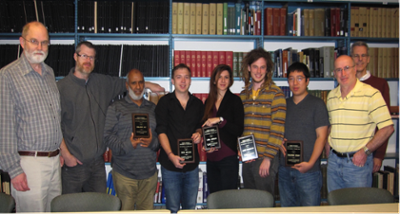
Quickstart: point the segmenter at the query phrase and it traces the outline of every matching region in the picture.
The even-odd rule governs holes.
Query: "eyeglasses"
[[[22,37],[25,41],[29,42],[36,46],[40,45],[38,44],[40,43],[42,47],[48,47],[50,45],[50,41],[46,41],[48,40],[40,42],[38,40],[34,39],[30,39],[28,40],[23,37]]]
[[[78,56],[86,60],[86,59],[90,59],[90,61],[94,61],[95,59],[95,57],[93,56],[89,56],[85,54],[80,55],[80,54],[77,53],[77,57]]]
[[[354,57],[352,58],[359,59],[361,56],[361,58],[365,58],[369,56],[368,54],[364,54],[360,55],[356,54],[351,56]]]
[[[295,79],[299,82],[303,81],[305,78],[306,77],[299,76],[297,77],[292,77],[288,78],[288,81],[291,82],[295,80]]]
[[[342,71],[343,70],[346,72],[348,72],[351,68],[356,67],[354,65],[352,66],[346,66],[343,68],[338,68],[334,69],[334,72],[338,73]]]

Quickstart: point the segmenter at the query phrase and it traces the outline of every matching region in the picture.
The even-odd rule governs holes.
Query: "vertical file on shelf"
[[[215,35],[216,33],[216,3],[210,3],[209,6],[209,31],[208,31],[210,35]]]
[[[217,10],[216,15],[216,34],[219,35],[223,35],[224,26],[223,25],[223,20],[224,18],[223,13],[224,15],[223,3],[217,3],[216,6]]]
[[[209,4],[203,4],[202,7],[203,5],[202,14],[202,34],[204,35],[208,35],[209,33]]]
[[[202,9],[203,11],[203,7],[202,3],[196,3],[196,34],[202,34],[202,18],[203,14]]]
[[[177,18],[178,20],[178,3],[176,2],[172,2],[172,34],[177,34],[177,27],[178,23],[176,22],[178,22]]]

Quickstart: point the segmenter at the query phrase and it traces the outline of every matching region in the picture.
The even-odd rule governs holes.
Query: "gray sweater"
[[[120,78],[103,75],[95,73],[91,73],[87,82],[74,76],[74,68],[72,68],[69,74],[64,78],[58,81],[57,85],[60,93],[61,105],[61,127],[66,145],[71,154],[73,155],[84,164],[89,163],[102,157],[106,147],[103,142],[103,137],[106,114],[106,110],[113,98],[126,91],[125,80]]]
[[[154,111],[155,109],[155,104],[147,100],[143,100],[142,104],[139,106],[131,100],[129,96],[126,96],[123,100],[117,101],[110,106],[107,111],[106,123],[104,133],[104,142],[112,151],[112,162],[111,162],[113,170],[126,177],[139,180],[148,178],[154,175],[156,171],[156,153],[159,147],[157,133],[155,132],[156,124],[156,120]],[[152,140],[149,146],[146,148],[139,145],[134,149],[130,141],[130,137],[132,132],[132,113],[147,113],[149,116],[149,124],[152,135]]]

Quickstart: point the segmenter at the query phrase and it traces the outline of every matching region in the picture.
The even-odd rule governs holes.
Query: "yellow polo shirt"
[[[331,132],[328,140],[331,147],[335,150],[342,153],[349,152],[354,152],[359,150],[369,142],[374,137],[376,125],[380,129],[393,124],[391,117],[385,102],[381,94],[378,90],[367,84],[361,82],[357,80],[356,84],[352,91],[344,98],[341,97],[340,85],[329,93],[327,100],[327,107],[329,115],[329,119],[331,124]]]

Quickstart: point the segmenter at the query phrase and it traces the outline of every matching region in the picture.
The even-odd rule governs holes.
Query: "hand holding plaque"
[[[137,114],[133,113],[132,116],[132,127],[135,139],[136,138],[148,138],[150,137],[149,122],[149,115],[147,114]]]
[[[258,153],[256,147],[255,141],[254,139],[254,135],[249,135],[247,136],[239,137],[238,139],[238,143],[241,155],[242,161],[245,162],[253,159],[257,159],[258,157]]]
[[[292,166],[299,163],[303,162],[303,141],[297,140],[289,140],[285,142],[286,146],[286,151],[285,162],[286,166]]]
[[[204,149],[207,151],[208,151],[212,148],[219,149],[217,148],[221,148],[220,140],[219,135],[219,131],[218,126],[214,125],[215,126],[206,127],[208,126],[202,127],[204,145]]]
[[[195,161],[195,152],[194,148],[193,139],[189,138],[185,139],[178,139],[178,156],[184,159],[186,159],[180,163],[194,163]]]

